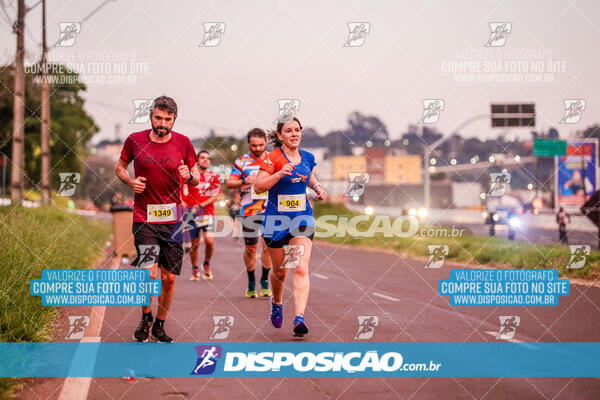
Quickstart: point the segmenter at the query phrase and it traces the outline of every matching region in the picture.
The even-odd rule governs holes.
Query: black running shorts
[[[260,231],[262,227],[262,214],[254,215],[239,217],[242,224],[242,229],[245,245],[256,245],[258,242],[261,234]]]
[[[134,266],[148,267],[147,264],[151,263],[153,257],[158,260],[159,265],[174,274],[179,275],[181,270],[184,252],[182,245],[181,238],[173,234],[176,228],[176,224],[155,224],[139,222],[134,222],[132,228],[137,254],[137,258],[131,263]],[[157,255],[155,249],[159,249]]]
[[[281,248],[285,245],[288,245],[290,241],[293,237],[306,237],[313,241],[315,228],[311,226],[307,225],[301,225],[293,230],[294,234],[291,232],[281,239],[276,241],[265,237],[263,237],[268,248]]]

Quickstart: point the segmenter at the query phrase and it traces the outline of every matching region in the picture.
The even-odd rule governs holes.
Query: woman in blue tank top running
[[[288,270],[291,269],[293,277],[292,284],[295,317],[293,329],[295,336],[302,336],[309,332],[304,317],[310,288],[308,270],[315,227],[315,221],[312,209],[307,197],[307,186],[318,194],[313,198],[320,200],[327,200],[327,194],[317,181],[313,172],[315,165],[314,155],[299,148],[302,134],[302,128],[299,119],[295,118],[289,122],[277,124],[277,129],[268,136],[275,148],[261,163],[255,186],[255,191],[261,193],[268,190],[268,198],[263,218],[263,237],[268,247],[273,265],[271,279],[273,295],[271,302],[270,320],[277,329],[283,326],[283,313],[282,309],[283,293]]]

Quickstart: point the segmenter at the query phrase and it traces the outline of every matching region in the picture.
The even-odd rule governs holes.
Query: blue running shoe
[[[300,315],[295,317],[294,322],[294,326],[293,333],[294,331],[294,336],[301,337],[308,333],[308,328],[305,323],[303,315]]]
[[[275,328],[281,328],[283,324],[283,318],[282,305],[278,305],[274,304],[273,300],[272,296],[270,301],[271,303],[270,319],[272,323]]]

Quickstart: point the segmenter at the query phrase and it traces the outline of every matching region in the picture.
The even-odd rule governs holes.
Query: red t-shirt
[[[194,206],[202,203],[212,197],[218,196],[221,192],[221,187],[219,175],[209,170],[208,172],[200,174],[200,183],[196,186],[189,185],[183,181],[181,177],[181,200],[186,203],[187,206]],[[214,203],[212,203],[204,208],[204,214],[214,215]]]
[[[167,223],[173,223],[181,220],[180,193],[180,181],[181,177],[178,170],[182,160],[191,169],[198,161],[191,141],[185,136],[176,132],[172,131],[170,141],[162,143],[157,143],[150,140],[150,129],[133,133],[125,141],[120,158],[127,163],[134,162],[134,171],[135,177],[147,177],[145,190],[141,193],[134,193],[134,222]],[[154,214],[149,217],[149,212]]]

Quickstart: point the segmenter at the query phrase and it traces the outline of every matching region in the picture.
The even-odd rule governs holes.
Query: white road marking
[[[313,273],[312,275],[319,278],[324,279],[330,279],[326,276],[318,273]]]
[[[58,398],[59,400],[82,399],[87,399],[92,380],[92,377],[67,377]],[[80,354],[76,351],[73,358],[72,366],[76,364],[81,365],[88,365],[93,368],[96,356],[95,353],[92,360],[88,358],[90,352],[82,352],[83,354]],[[83,337],[80,342],[97,343],[101,341],[101,337]],[[84,353],[85,355],[86,359],[81,359]],[[75,373],[75,371],[68,371],[71,373]]]
[[[58,398],[59,400],[82,399],[87,399],[92,381],[92,377],[67,377],[64,382],[63,386]],[[106,306],[95,306],[91,308],[90,319],[85,335],[80,342],[84,342],[101,343],[100,333],[104,319],[106,310]],[[115,257],[111,260],[110,269],[117,269],[120,265],[121,257]],[[85,363],[92,366],[95,364],[95,354],[93,360],[86,359]],[[73,360],[77,358],[77,351],[74,356]],[[71,366],[75,364],[72,360]]]
[[[376,292],[373,292],[373,295],[379,297],[392,301],[400,301],[399,299],[389,296]]]

